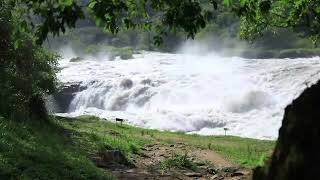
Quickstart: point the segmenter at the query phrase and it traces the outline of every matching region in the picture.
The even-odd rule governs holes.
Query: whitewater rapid
[[[225,133],[223,128],[229,128],[226,134],[261,139],[273,139],[277,138],[285,107],[306,88],[320,79],[320,58],[298,59],[245,59],[237,57],[227,58],[217,56],[213,54],[198,55],[158,53],[154,52],[141,52],[143,53],[134,55],[134,59],[109,61],[107,57],[98,59],[89,57],[80,62],[69,62],[70,57],[66,57],[60,61],[61,72],[57,76],[62,83],[78,83],[87,88],[76,94],[69,107],[69,112],[65,116],[76,116],[88,114],[108,119],[117,117],[126,119],[128,123],[140,127],[164,130],[182,131],[206,135],[221,135]]]

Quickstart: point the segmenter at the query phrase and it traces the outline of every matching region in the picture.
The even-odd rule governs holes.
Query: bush
[[[47,120],[47,114],[42,97],[47,94],[51,93],[55,90],[56,80],[55,74],[58,68],[56,68],[58,56],[49,52],[40,46],[35,44],[35,40],[27,33],[22,33],[13,35],[13,33],[17,27],[16,22],[12,15],[11,7],[5,1],[0,4],[0,27],[1,41],[0,74],[0,115],[12,119],[38,119]],[[19,47],[14,43],[19,41]]]
[[[85,50],[85,52],[86,54],[95,55],[102,53],[110,54],[109,55],[111,59],[113,59],[118,56],[122,59],[125,60],[133,58],[133,49],[130,47],[126,47],[120,48],[112,46],[110,46],[102,44],[97,44],[99,45],[89,45]]]
[[[302,49],[295,49],[281,50],[279,54],[279,58],[293,58],[306,57],[310,57],[319,56],[320,54],[320,49],[304,49],[300,48]]]
[[[171,158],[167,159],[166,160],[161,162],[160,167],[162,171],[166,171],[172,169],[170,168],[186,169],[190,169],[194,171],[197,170],[197,167],[193,161],[191,160],[190,159],[187,154],[183,154],[185,155],[176,155]]]

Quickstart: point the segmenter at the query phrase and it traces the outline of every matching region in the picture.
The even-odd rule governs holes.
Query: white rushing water
[[[89,114],[108,119],[117,117],[127,119],[128,123],[141,127],[165,130],[171,130],[208,135],[219,135],[224,134],[224,128],[228,128],[227,134],[262,139],[273,139],[277,138],[285,107],[307,87],[319,79],[320,65],[320,58],[300,59],[282,59],[252,60],[235,57],[231,58],[218,57],[213,54],[201,55],[171,54],[145,52],[135,55],[135,59],[109,61],[105,59],[96,60],[92,58],[79,62],[69,62],[69,57],[61,61],[59,65],[63,68],[58,76],[60,81],[64,83],[82,82],[80,83],[88,88],[77,93],[70,106],[69,113],[64,115],[74,116]]]

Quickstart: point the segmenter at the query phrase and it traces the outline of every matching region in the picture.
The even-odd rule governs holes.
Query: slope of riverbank
[[[0,179],[6,179],[10,178],[19,179],[78,179],[149,178],[177,178],[181,177],[190,178],[197,176],[205,179],[214,177],[218,178],[222,177],[231,178],[236,176],[245,179],[249,178],[251,172],[250,168],[260,165],[270,156],[275,142],[224,136],[209,136],[189,135],[179,132],[162,132],[155,130],[147,130],[126,125],[121,125],[91,117],[84,116],[77,118],[68,118],[54,117],[50,124],[12,122],[4,119],[0,120],[0,130],[2,134],[0,138]]]

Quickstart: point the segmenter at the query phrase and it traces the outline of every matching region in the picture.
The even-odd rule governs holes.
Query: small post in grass
[[[230,130],[228,128],[224,128],[225,133],[225,137],[227,135],[227,131]]]
[[[125,119],[118,118],[116,118],[116,123],[117,125],[117,121],[118,123],[119,121],[122,128],[122,124],[124,120]]]

